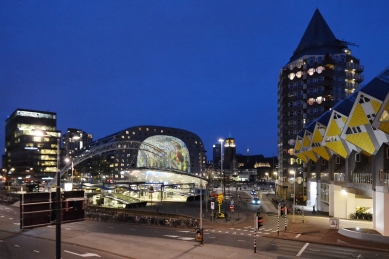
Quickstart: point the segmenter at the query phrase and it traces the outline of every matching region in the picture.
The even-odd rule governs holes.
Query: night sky
[[[234,137],[237,144],[237,153],[245,153],[248,147],[251,154],[277,155],[277,87],[279,70],[289,61],[317,7],[337,38],[355,43],[360,47],[351,46],[352,54],[359,58],[364,66],[365,85],[389,64],[389,0],[361,1],[258,1],[219,1],[213,0],[171,1],[0,1],[0,147],[3,154],[5,137],[4,128],[6,118],[18,108],[57,112],[57,128],[63,132],[68,128],[77,128],[93,134],[95,140],[129,127],[141,125],[154,125],[181,128],[197,134],[203,141],[208,154],[208,160],[212,160],[212,145],[218,142],[218,138]]]

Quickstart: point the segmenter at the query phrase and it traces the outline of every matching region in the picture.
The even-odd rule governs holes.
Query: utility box
[[[339,229],[339,219],[337,218],[330,218],[329,221],[330,229]]]

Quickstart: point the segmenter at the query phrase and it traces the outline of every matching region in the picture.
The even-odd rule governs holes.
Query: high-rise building
[[[56,128],[56,113],[22,109],[17,109],[5,120],[5,154],[3,160],[3,166],[6,170],[8,180],[14,179],[25,180],[30,179],[41,180],[48,177],[53,177],[57,171],[57,160],[58,146],[61,133]]]
[[[351,94],[358,88],[363,79],[362,73],[364,68],[360,64],[359,59],[352,55],[349,46],[355,46],[355,44],[337,39],[329,27],[317,8],[300,42],[289,61],[281,70],[279,75],[278,88],[278,161],[279,175],[285,178],[289,176],[289,172],[298,170],[303,167],[303,163],[300,159],[295,157],[293,152],[297,134],[306,126],[326,111],[330,109],[338,102],[344,99]]]
[[[66,133],[63,136],[63,147],[65,150],[65,156],[70,158],[74,158],[78,156],[82,152],[81,149],[93,141],[93,135],[91,134],[86,133],[86,132],[79,129],[72,128],[68,128]]]
[[[219,142],[218,144],[214,144],[213,147],[213,164],[215,165],[219,165],[220,167],[221,155],[221,145]]]

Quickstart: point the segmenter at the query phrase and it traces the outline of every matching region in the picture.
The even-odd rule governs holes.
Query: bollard
[[[254,242],[254,253],[256,253],[256,234],[257,232],[255,227],[255,231]]]
[[[285,221],[285,232],[287,229],[287,208],[285,205],[284,209]]]

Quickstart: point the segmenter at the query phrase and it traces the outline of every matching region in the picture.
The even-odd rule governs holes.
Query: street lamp
[[[220,175],[221,179],[222,177],[221,184],[223,184],[224,191],[223,194],[225,197],[225,190],[223,182],[223,180],[225,184],[225,180],[222,179],[224,178],[223,175],[224,177],[223,172],[223,159],[222,148],[224,140],[225,139],[219,139],[220,145],[221,157],[221,161],[220,159],[221,163]]]
[[[295,171],[291,171],[289,172],[294,174],[293,182],[294,186],[293,202],[292,211],[293,209],[293,221],[292,221],[294,224],[295,209],[295,186],[296,178],[295,180],[296,173]]]

